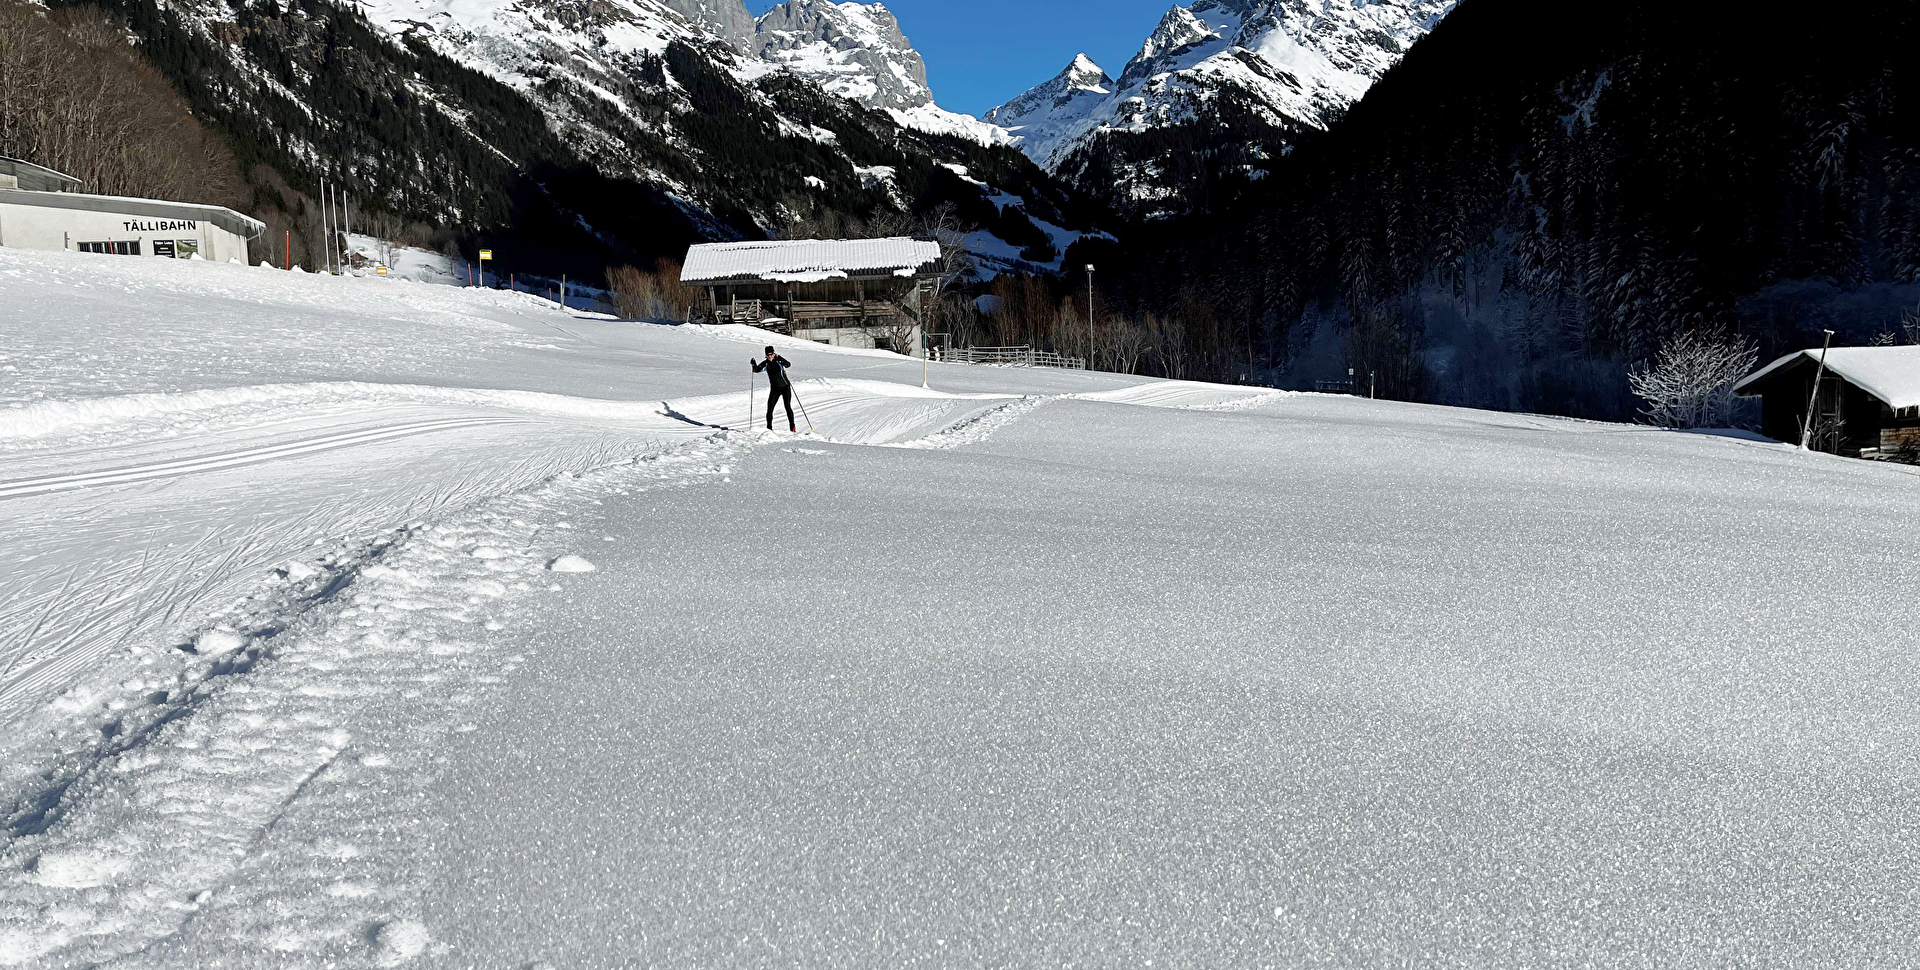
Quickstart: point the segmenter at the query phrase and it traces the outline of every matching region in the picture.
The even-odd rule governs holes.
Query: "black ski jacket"
[[[772,359],[753,362],[752,369],[756,374],[764,371],[768,374],[771,388],[775,390],[785,389],[791,385],[786,373],[786,369],[792,366],[785,358],[776,354]]]

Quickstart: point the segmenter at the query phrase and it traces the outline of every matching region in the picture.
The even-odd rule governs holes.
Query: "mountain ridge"
[[[716,30],[746,44],[740,3],[685,0],[375,0],[355,4],[297,0],[103,0],[193,112],[255,169],[248,208],[297,237],[303,251],[320,250],[319,182],[346,185],[361,222],[420,226],[437,249],[451,232],[470,253],[482,240],[520,252],[523,271],[589,275],[603,265],[678,257],[688,242],[777,235],[791,231],[852,232],[870,224],[896,228],[944,204],[991,237],[997,268],[1057,268],[1064,240],[1095,229],[1099,216],[1020,154],[990,139],[902,124],[897,114],[828,93],[818,80],[759,61]]]
[[[1272,159],[1285,152],[1299,128],[1321,129],[1360,98],[1404,53],[1457,5],[1456,0],[1197,0],[1170,8],[1102,98],[1058,98],[1060,75],[986,113],[983,118],[1008,128],[1017,145],[1044,168],[1140,219],[1160,218],[1184,212],[1187,200],[1205,197],[1205,182],[1227,177],[1258,178]],[[1182,154],[1205,154],[1212,168],[1199,173]]]

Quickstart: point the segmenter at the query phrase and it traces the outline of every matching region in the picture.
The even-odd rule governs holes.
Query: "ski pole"
[[[805,407],[797,392],[797,386],[790,385],[790,391],[792,392],[795,403],[799,404],[803,416],[809,425],[809,433],[816,433]]]
[[[753,417],[754,413],[753,400],[754,389],[756,382],[752,371],[750,369],[749,382],[749,389],[747,397],[748,417],[743,430],[751,430],[753,426]]]

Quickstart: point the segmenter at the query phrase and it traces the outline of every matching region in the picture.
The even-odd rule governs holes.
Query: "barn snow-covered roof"
[[[897,237],[893,238],[844,240],[792,240],[703,244],[691,246],[682,269],[681,282],[694,285],[750,281],[810,283],[841,279],[920,275],[940,259],[940,247],[937,241]]]
[[[1897,410],[1920,406],[1920,346],[1899,346],[1895,347],[1857,347],[1833,348],[1827,351],[1826,368]],[[1817,348],[1796,352],[1782,357],[1738,382],[1734,387],[1735,394],[1750,395],[1759,393],[1758,384],[1803,360],[1817,366],[1822,352]]]

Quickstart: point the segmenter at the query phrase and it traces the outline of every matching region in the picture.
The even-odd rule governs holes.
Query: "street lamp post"
[[[1094,298],[1093,275],[1096,267],[1092,264],[1086,264],[1085,269],[1088,281],[1089,325],[1089,343],[1085,367],[1089,371],[1093,370],[1094,342]]]

